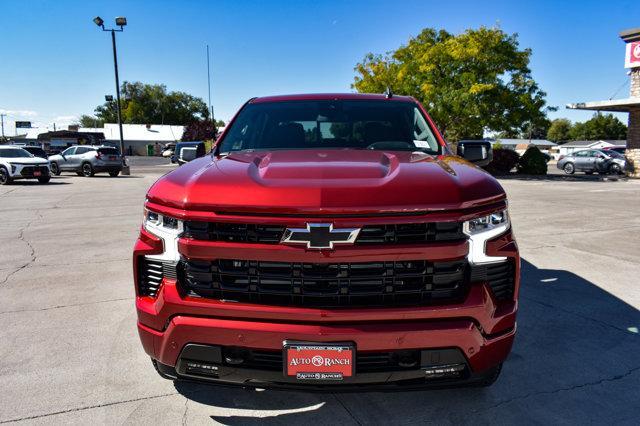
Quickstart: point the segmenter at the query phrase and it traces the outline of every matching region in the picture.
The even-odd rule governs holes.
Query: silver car
[[[91,177],[96,173],[107,172],[110,176],[114,177],[118,176],[122,168],[122,158],[116,148],[109,146],[99,146],[80,145],[70,147],[59,154],[53,155],[49,157],[51,172],[55,175],[59,175],[63,171],[69,171],[74,172],[80,176]]]
[[[557,163],[557,167],[562,170],[567,174],[572,174],[578,171],[588,174],[599,173],[604,174],[608,173],[615,174],[622,174],[626,167],[626,160],[624,156],[614,151],[606,150],[591,149],[578,151],[566,156],[561,156]]]

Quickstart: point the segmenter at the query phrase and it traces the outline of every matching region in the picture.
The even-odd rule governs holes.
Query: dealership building
[[[628,30],[622,31],[620,34],[621,39],[626,43],[625,58],[625,68],[629,68],[630,82],[630,93],[628,98],[622,99],[587,102],[568,104],[566,108],[585,110],[615,112],[626,112],[629,114],[628,119],[627,146],[625,154],[630,165],[630,176],[640,177],[640,27]]]

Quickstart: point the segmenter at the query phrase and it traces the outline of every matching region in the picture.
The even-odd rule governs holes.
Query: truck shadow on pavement
[[[176,390],[191,401],[206,405],[203,409],[211,419],[226,424],[280,424],[285,423],[312,424],[403,424],[412,422],[461,423],[493,422],[506,423],[631,423],[637,419],[640,381],[640,314],[638,310],[592,283],[568,271],[539,269],[523,259],[518,333],[512,353],[506,362],[500,379],[491,388],[466,388],[420,391],[343,393],[314,393],[268,390],[259,391],[186,382],[175,382]]]

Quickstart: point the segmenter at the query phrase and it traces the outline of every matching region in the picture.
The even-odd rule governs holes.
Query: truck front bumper
[[[487,243],[487,251],[511,258],[515,265],[515,292],[512,300],[496,300],[488,283],[480,281],[471,282],[464,301],[455,304],[375,308],[344,308],[328,309],[263,305],[186,296],[175,279],[164,278],[157,296],[137,296],[138,330],[145,351],[153,360],[160,372],[167,377],[204,380],[220,383],[262,387],[344,388],[368,386],[395,387],[399,385],[411,387],[437,386],[485,380],[494,374],[511,350],[516,331],[517,296],[519,285],[519,259],[516,245],[509,232]],[[349,342],[356,350],[355,375],[338,382],[298,381],[283,374],[282,353],[285,341],[317,343]],[[416,363],[367,370],[359,367],[360,357],[402,354],[411,353]],[[143,231],[134,251],[134,270],[140,257],[162,249],[155,237]],[[225,354],[239,352],[248,353],[246,362],[231,361]],[[189,353],[189,347],[194,344],[209,348],[203,352]],[[431,374],[452,365],[457,365],[451,374]],[[260,359],[271,361],[260,364],[252,354],[260,354]],[[197,368],[187,369],[187,362],[192,362]]]

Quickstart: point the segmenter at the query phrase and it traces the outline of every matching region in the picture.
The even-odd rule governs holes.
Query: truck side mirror
[[[484,166],[490,163],[493,157],[492,146],[491,141],[477,140],[462,140],[457,143],[457,155],[479,166]]]

